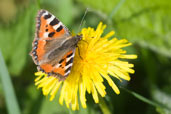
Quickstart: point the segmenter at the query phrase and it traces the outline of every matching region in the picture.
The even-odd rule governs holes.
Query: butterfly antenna
[[[79,31],[77,32],[79,32],[83,23],[85,17],[88,11],[88,9],[87,7],[83,16],[80,24],[78,29]]]

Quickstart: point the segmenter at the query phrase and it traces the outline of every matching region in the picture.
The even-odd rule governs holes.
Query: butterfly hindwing
[[[39,66],[39,70],[40,68],[42,72],[43,71],[50,75],[58,76],[60,79],[65,77],[68,76],[71,70],[71,68],[73,64],[74,52],[76,52],[72,50],[65,54],[60,61],[58,63],[54,64],[43,64]]]
[[[54,73],[59,74],[59,76],[65,77],[69,75],[71,68],[73,64],[74,51],[69,51],[59,62],[56,66],[53,72]]]

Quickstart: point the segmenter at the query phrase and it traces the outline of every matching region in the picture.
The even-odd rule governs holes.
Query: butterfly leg
[[[79,57],[83,60],[82,56],[81,58],[80,50],[77,44],[76,47],[78,47],[78,51]]]

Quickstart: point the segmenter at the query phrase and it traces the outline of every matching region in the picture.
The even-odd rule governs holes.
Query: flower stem
[[[111,113],[108,106],[107,105],[105,101],[102,97],[99,98],[100,102],[99,100],[99,105],[103,114],[111,114]]]

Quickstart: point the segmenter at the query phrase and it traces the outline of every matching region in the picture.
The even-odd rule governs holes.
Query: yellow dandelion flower
[[[93,95],[92,96],[96,104],[99,100],[98,95],[100,94],[103,98],[106,94],[106,88],[103,82],[105,78],[108,83],[112,88],[116,94],[119,94],[120,92],[118,88],[115,84],[111,78],[111,76],[115,77],[120,80],[122,79],[130,81],[129,73],[134,73],[133,67],[134,65],[122,60],[125,59],[134,59],[138,57],[135,55],[128,55],[125,50],[121,49],[122,48],[131,45],[126,39],[119,40],[115,37],[109,40],[114,34],[114,31],[109,32],[106,36],[102,36],[102,34],[107,25],[103,25],[101,21],[95,31],[93,28],[83,28],[81,32],[83,36],[83,41],[78,42],[79,52],[77,48],[75,56],[73,66],[69,75],[64,81],[60,81],[56,78],[52,76],[48,77],[45,73],[40,72],[34,73],[37,77],[35,80],[35,84],[38,88],[42,88],[43,94],[46,95],[50,95],[50,100],[52,101],[57,93],[60,87],[61,87],[60,91],[60,95],[59,102],[62,106],[65,101],[66,106],[74,110],[79,109],[78,98],[80,99],[81,104],[83,108],[86,108],[86,92]]]

